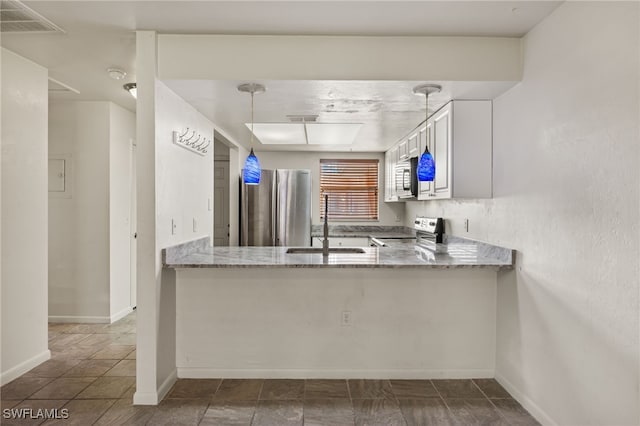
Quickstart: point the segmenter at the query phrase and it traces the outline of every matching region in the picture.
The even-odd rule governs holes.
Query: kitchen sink
[[[322,254],[324,249],[317,247],[300,247],[298,248],[291,248],[287,249],[286,254]],[[366,252],[363,248],[353,247],[332,247],[328,249],[330,254],[334,253],[349,254],[361,254]]]

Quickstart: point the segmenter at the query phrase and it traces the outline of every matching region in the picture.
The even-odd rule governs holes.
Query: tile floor
[[[0,419],[2,425],[166,425],[271,425],[276,426],[299,425],[378,425],[382,426],[401,425],[499,425],[510,426],[539,424],[493,379],[457,380],[282,380],[182,379],[177,382],[163,402],[157,406],[132,406],[132,398],[135,388],[135,313],[112,325],[92,324],[49,324],[49,341],[53,358],[1,388],[2,410],[26,408],[37,409],[68,409],[69,418],[56,420],[32,419]]]

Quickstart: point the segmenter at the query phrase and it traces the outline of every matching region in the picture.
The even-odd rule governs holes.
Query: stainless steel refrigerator
[[[269,170],[262,169],[260,185],[246,185],[241,182],[241,192],[240,245],[245,246],[311,246],[311,170],[289,170],[285,169]]]

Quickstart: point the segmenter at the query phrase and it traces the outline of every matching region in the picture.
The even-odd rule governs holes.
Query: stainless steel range
[[[444,222],[443,218],[416,217],[414,224],[415,236],[409,236],[400,238],[396,237],[390,238],[380,237],[370,238],[371,245],[381,247],[400,247],[406,245],[413,245],[417,248],[423,248],[432,253],[446,253],[446,246],[444,243]]]
[[[424,247],[436,253],[446,253],[447,251],[444,242],[444,220],[440,218],[417,217],[414,222],[414,228],[416,231],[416,246]]]

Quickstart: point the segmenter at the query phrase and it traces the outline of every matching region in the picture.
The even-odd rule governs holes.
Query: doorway
[[[230,201],[229,186],[229,168],[230,161],[229,148],[217,139],[214,142],[214,201],[213,205],[214,219],[214,231],[213,246],[229,246],[230,227],[229,206]]]

